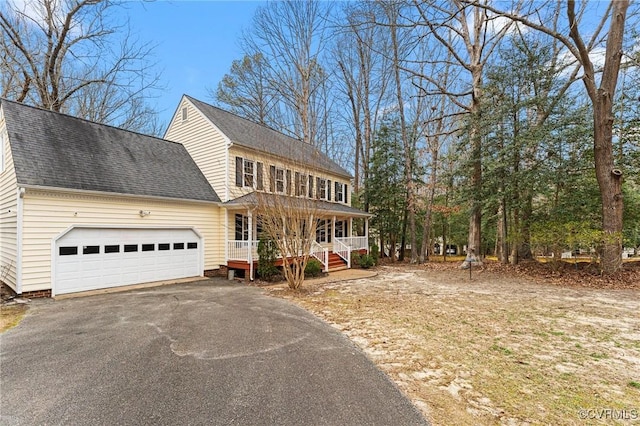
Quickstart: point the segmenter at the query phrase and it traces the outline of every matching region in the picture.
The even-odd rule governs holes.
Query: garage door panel
[[[56,243],[54,259],[55,263],[55,293],[59,294],[186,277],[202,275],[200,261],[202,253],[201,241],[192,229],[125,229],[75,228],[59,239]]]

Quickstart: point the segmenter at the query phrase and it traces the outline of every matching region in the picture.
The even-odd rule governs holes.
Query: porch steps
[[[347,265],[346,263],[338,254],[329,252],[328,267],[328,271],[331,272],[340,270],[347,269]]]

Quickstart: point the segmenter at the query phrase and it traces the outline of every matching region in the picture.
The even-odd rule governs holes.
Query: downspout
[[[17,189],[17,203],[16,226],[16,294],[22,294],[22,258],[23,246],[22,242],[23,236],[23,200],[25,193],[25,188],[19,187]]]
[[[249,277],[250,281],[254,281],[254,271],[252,247],[253,245],[253,228],[252,213],[251,209],[248,209],[248,250],[249,272]]]
[[[226,207],[226,206],[223,208],[224,214],[224,262],[228,267],[229,257],[229,219],[228,217],[229,213]]]
[[[229,173],[230,169],[229,160],[229,150],[232,145],[231,141],[227,141],[225,152],[225,165],[224,198],[221,203],[225,203],[229,201]],[[225,228],[224,236],[224,249],[225,263],[228,268],[229,260],[229,213],[225,206],[224,211],[224,217]]]

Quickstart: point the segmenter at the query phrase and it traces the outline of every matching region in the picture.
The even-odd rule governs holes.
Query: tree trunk
[[[594,106],[594,151],[596,175],[600,190],[602,206],[602,227],[604,234],[604,240],[601,252],[601,269],[604,274],[609,274],[619,271],[622,267],[622,241],[623,217],[622,172],[614,167],[612,147],[612,128],[613,120],[611,103],[613,95],[601,89],[597,92],[599,101]]]
[[[468,243],[467,250],[467,256],[475,262],[479,262],[478,254],[480,253],[481,241],[481,233],[482,211],[481,201],[482,183],[481,146],[481,137],[477,128],[477,119],[473,118],[476,123],[472,124],[471,132],[472,154],[473,157],[471,183],[472,189],[470,218],[469,223]]]
[[[513,223],[512,228],[515,233],[512,245],[511,254],[511,258],[510,260],[511,264],[516,265],[519,263],[519,249],[521,244],[520,221],[520,216],[519,207],[520,206],[516,205],[512,212],[513,216]]]
[[[499,259],[502,264],[506,264],[509,263],[509,251],[507,237],[507,220],[506,203],[504,197],[500,201],[498,224],[499,236]]]
[[[607,38],[604,64],[599,88],[596,89],[595,70],[577,27],[575,12],[575,0],[568,0],[567,11],[570,24],[570,36],[575,42],[584,71],[583,83],[593,104],[594,130],[594,161],[596,176],[600,191],[602,210],[602,230],[604,234],[600,266],[603,274],[612,274],[622,269],[622,240],[623,220],[622,171],[615,167],[613,153],[613,100],[620,68],[625,21],[629,0],[613,1],[609,32]]]

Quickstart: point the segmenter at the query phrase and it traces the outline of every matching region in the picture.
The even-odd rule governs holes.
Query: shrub
[[[322,275],[322,265],[318,260],[314,259],[309,259],[306,264],[305,267],[305,276],[314,277],[316,277]]]
[[[360,266],[361,255],[360,254],[358,251],[352,251],[350,256],[351,260],[351,266],[354,267]]]
[[[376,263],[377,264],[380,254],[379,248],[376,244],[372,244],[370,248],[370,250],[369,254],[372,258],[375,266]]]
[[[375,266],[376,262],[371,254],[365,254],[360,257],[360,265],[363,269],[367,269],[373,266]]]
[[[257,252],[259,257],[257,271],[260,278],[266,281],[271,281],[280,275],[280,270],[275,265],[278,254],[277,246],[271,239],[261,239],[258,244]]]

